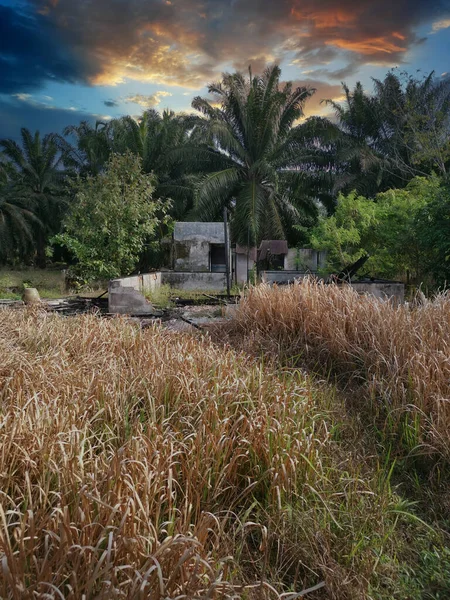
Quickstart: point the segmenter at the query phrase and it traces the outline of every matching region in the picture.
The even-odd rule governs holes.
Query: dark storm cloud
[[[196,88],[217,77],[224,67],[245,68],[251,63],[256,72],[266,63],[281,61],[288,56],[300,70],[317,71],[317,76],[339,79],[353,73],[363,64],[399,64],[403,62],[409,49],[420,42],[415,29],[421,24],[450,17],[449,0],[321,0],[208,0],[27,0],[34,11],[34,18],[9,10],[8,16],[10,32],[2,43],[2,72],[7,74],[5,88],[17,90],[19,84],[31,86],[51,77],[66,81],[72,81],[82,77],[84,81],[99,85],[118,84],[126,78]],[[344,65],[338,69],[329,64],[337,59]],[[31,65],[30,72],[25,76],[24,67],[27,62]],[[14,60],[19,64],[18,74],[14,73]],[[57,33],[60,37],[59,43],[53,41]]]
[[[86,69],[83,65],[84,61],[74,56],[70,47],[66,47],[60,40],[58,31],[49,23],[43,15],[24,12],[7,6],[0,5],[0,93],[24,92],[36,89],[49,80],[69,82],[78,82],[87,76]]]
[[[102,103],[107,107],[117,107],[119,103],[113,100],[106,100]]]
[[[102,120],[102,116],[93,114],[88,112],[60,109],[29,100],[18,99],[14,98],[10,99],[0,98],[0,139],[10,138],[20,142],[20,128],[25,127],[32,131],[39,130],[41,134],[50,133],[61,133],[66,126],[71,125],[76,125],[85,120],[93,123],[97,120]]]

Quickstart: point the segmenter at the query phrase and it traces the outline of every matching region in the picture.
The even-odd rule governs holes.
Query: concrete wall
[[[225,244],[225,239],[224,224],[220,222],[175,222],[173,238],[174,242],[174,271],[199,272],[205,272],[210,271],[210,244]]]
[[[289,270],[278,270],[276,271],[261,271],[260,276],[262,281],[269,284],[276,283],[280,284],[291,283],[295,280],[301,280],[308,274],[297,271]]]
[[[285,270],[305,272],[306,271],[315,273],[320,269],[325,267],[326,257],[326,252],[321,252],[311,249],[298,249],[294,248],[288,250],[288,253],[285,258]]]
[[[403,283],[391,282],[352,282],[350,285],[360,294],[369,294],[384,300],[390,299],[396,304],[400,304],[404,303],[405,287]]]
[[[161,283],[170,285],[171,287],[184,290],[201,290],[222,291],[226,290],[226,273],[198,272],[162,271],[161,274]]]
[[[108,310],[110,313],[139,315],[152,314],[154,311],[153,305],[144,297],[145,292],[149,291],[153,291],[161,286],[161,273],[157,272],[117,279],[110,280],[108,287]]]
[[[161,272],[152,272],[154,273],[149,273],[111,280],[109,285],[113,288],[116,287],[131,287],[136,290],[144,293],[148,291],[153,291],[161,286]]]
[[[404,303],[405,287],[403,283],[393,282],[371,282],[353,282],[350,284],[341,284],[344,285],[350,285],[360,294],[368,294],[384,300],[391,300],[396,304],[400,304]],[[262,281],[271,284],[275,283],[280,284],[292,283],[296,280],[300,280],[308,275],[297,271],[283,271],[264,271],[260,273]]]
[[[247,254],[235,254],[235,270],[234,277],[237,284],[243,284],[247,283],[248,279],[248,271],[252,270],[255,266],[255,261],[250,258],[247,260]]]

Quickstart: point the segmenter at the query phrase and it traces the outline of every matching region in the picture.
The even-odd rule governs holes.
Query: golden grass
[[[411,534],[421,540],[427,532],[390,488],[389,476],[381,472],[353,428],[337,415],[343,408],[331,397],[330,404],[296,372],[285,373],[213,344],[205,338],[171,333],[157,327],[143,331],[119,318],[108,320],[92,315],[64,319],[35,310],[17,311],[4,310],[0,312],[0,590],[1,599],[58,599],[269,598],[293,600],[302,589],[325,582],[325,587],[307,598],[357,599],[362,598],[391,598]],[[408,592],[395,598],[411,598]]]
[[[270,287],[263,285],[251,289],[241,303],[233,325],[235,331],[248,347],[275,355],[284,362],[313,365],[317,373],[335,373],[345,381],[362,383],[368,391],[355,403],[362,412],[375,409],[375,413],[381,412],[390,433],[397,431],[407,448],[426,453],[438,452],[450,459],[450,295],[440,294],[433,300],[414,307],[406,305],[397,306],[370,296],[360,296],[349,286],[324,285],[308,279],[301,283],[287,287]]]

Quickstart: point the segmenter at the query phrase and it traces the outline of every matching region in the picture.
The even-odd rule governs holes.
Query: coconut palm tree
[[[302,87],[294,89],[291,83],[280,84],[281,71],[277,65],[266,69],[261,76],[254,76],[250,69],[248,78],[240,73],[224,74],[221,82],[208,85],[209,99],[196,97],[191,105],[205,116],[201,123],[197,125],[192,140],[176,152],[177,156],[182,156],[188,170],[204,174],[196,190],[196,208],[198,216],[204,220],[215,220],[221,217],[224,205],[232,210],[232,230],[235,241],[245,244],[249,242],[254,244],[265,238],[279,238],[284,236],[286,222],[298,220],[298,209],[293,202],[289,191],[308,174],[299,167],[304,149],[301,129],[294,124],[303,116],[304,103],[315,91]]]
[[[47,135],[42,138],[37,130],[33,136],[28,129],[21,129],[22,147],[13,140],[9,139],[0,140],[0,146],[7,161],[9,184],[8,197],[12,200],[7,203],[17,207],[26,207],[35,217],[30,225],[33,229],[34,244],[36,249],[36,263],[41,267],[45,267],[46,261],[45,249],[50,236],[58,231],[65,205],[65,201],[62,190],[64,173],[61,169],[61,157],[53,135]]]

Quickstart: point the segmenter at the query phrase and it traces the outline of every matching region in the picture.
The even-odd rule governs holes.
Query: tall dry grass
[[[356,438],[341,442],[342,419],[336,422],[337,405],[332,410],[297,373],[284,374],[230,350],[219,348],[206,339],[167,332],[157,327],[142,331],[121,319],[105,320],[92,315],[66,319],[37,312],[0,311],[0,594],[4,600],[152,598],[297,598],[304,587],[326,584],[307,598],[359,599],[373,597],[370,590],[381,590],[377,598],[389,598],[401,568],[400,557],[411,536],[423,536],[422,525],[405,517],[406,509],[368,454],[364,456]],[[240,318],[263,293],[285,303],[287,295],[262,289],[250,296]],[[281,326],[289,332],[289,320]]]
[[[361,411],[381,412],[390,433],[397,432],[406,448],[428,453],[438,452],[450,459],[450,295],[442,294],[417,306],[403,305],[397,306],[368,295],[360,296],[349,286],[324,285],[309,279],[287,287],[270,287],[263,285],[251,289],[242,301],[232,327],[246,346],[276,356],[284,362],[310,365],[322,375],[329,373],[337,374],[344,380],[363,384],[368,393],[360,395],[355,402]]]

